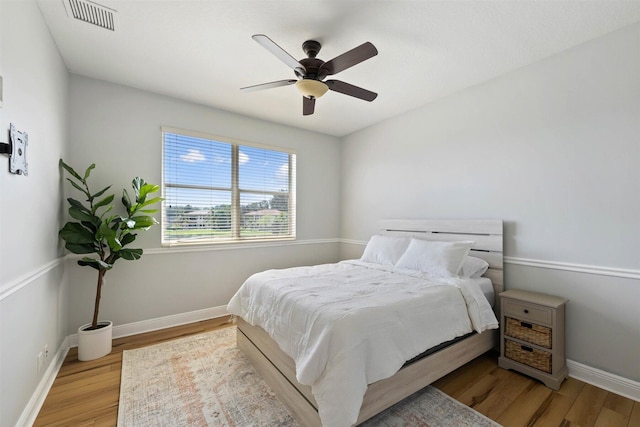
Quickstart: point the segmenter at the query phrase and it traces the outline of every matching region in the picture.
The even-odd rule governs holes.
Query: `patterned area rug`
[[[265,382],[236,347],[236,327],[229,327],[204,334],[188,337],[134,350],[125,351],[123,355],[122,377],[118,415],[118,427],[169,426],[173,427],[212,426],[227,426],[231,427],[266,426],[298,427],[299,425]],[[468,407],[456,401],[433,387],[427,387],[363,424],[368,427],[414,427],[461,426],[494,427],[499,425]]]

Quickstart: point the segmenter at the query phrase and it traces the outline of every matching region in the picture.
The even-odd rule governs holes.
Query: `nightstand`
[[[556,296],[520,290],[509,290],[500,293],[501,309],[500,355],[498,363],[500,367],[515,370],[541,381],[548,387],[557,390],[568,374],[565,351],[565,307],[568,300]]]

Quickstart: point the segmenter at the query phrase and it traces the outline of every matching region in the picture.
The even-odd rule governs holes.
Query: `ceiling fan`
[[[251,91],[267,89],[295,84],[303,96],[303,115],[310,115],[314,113],[315,100],[330,90],[368,101],[373,101],[378,94],[339,80],[325,80],[327,76],[331,76],[347,69],[378,54],[377,50],[372,43],[367,42],[338,56],[327,62],[321,60],[316,57],[321,48],[321,44],[314,40],[307,40],[301,46],[307,57],[298,61],[264,34],[252,35],[253,39],[294,70],[297,79],[282,80],[241,88],[242,91]]]

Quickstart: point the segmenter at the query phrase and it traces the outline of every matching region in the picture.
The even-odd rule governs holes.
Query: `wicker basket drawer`
[[[508,317],[506,319],[506,325],[505,334],[511,337],[550,349],[552,346],[552,330],[551,328],[531,323]]]
[[[505,339],[505,356],[508,358],[520,363],[527,365],[544,372],[548,373],[552,373],[552,364],[551,353],[543,350],[538,349],[517,343],[508,339]]]

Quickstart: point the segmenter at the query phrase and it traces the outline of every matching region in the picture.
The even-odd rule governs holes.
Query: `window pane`
[[[232,147],[230,144],[194,137],[165,133],[164,164],[164,179],[166,184],[186,184],[194,186],[225,188],[231,189],[231,151]]]
[[[244,146],[239,146],[239,184],[240,190],[254,190],[274,192],[289,191],[289,154],[287,153],[259,148]]]
[[[241,193],[240,197],[241,213],[242,217],[241,219],[240,236],[244,238],[249,237],[273,237],[289,235],[289,224],[288,193],[271,194]]]
[[[200,240],[204,238],[232,238],[231,213],[231,191],[215,191],[179,188],[167,188],[165,192],[164,227],[165,232],[164,241]]]

